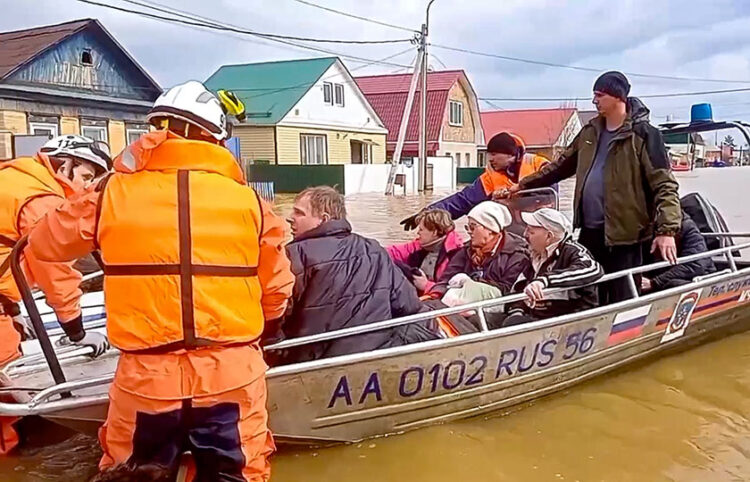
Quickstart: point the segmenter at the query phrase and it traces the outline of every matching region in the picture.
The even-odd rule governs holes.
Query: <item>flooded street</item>
[[[721,481],[750,479],[750,333],[744,333],[600,378],[542,400],[511,413],[456,422],[358,444],[319,449],[283,449],[273,460],[273,482],[346,480],[375,481],[453,482],[458,480],[497,481],[537,480],[622,481],[638,480]],[[0,459],[0,480],[9,482],[34,481],[81,481],[94,473],[99,454],[96,440],[79,435],[53,440],[34,433],[35,443],[9,458]],[[701,169],[692,173],[678,173],[682,194],[700,190],[719,208],[733,231],[750,231],[750,215],[742,196],[750,181],[750,168]],[[410,239],[397,222],[444,193],[435,193],[431,198],[360,195],[347,197],[347,207],[355,230],[386,243]],[[282,195],[276,199],[277,213],[287,216],[294,196]],[[570,211],[572,184],[563,185],[562,210]]]

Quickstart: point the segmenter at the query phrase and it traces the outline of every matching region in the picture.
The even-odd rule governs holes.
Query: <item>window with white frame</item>
[[[456,166],[459,167],[464,167],[462,166],[461,157],[461,153],[457,153],[455,154],[456,162]]]
[[[335,92],[335,105],[343,107],[344,105],[344,86],[341,84],[334,84]]]
[[[58,136],[58,125],[56,124],[37,122],[30,122],[29,125],[31,134],[36,135],[46,135],[50,137],[50,138]]]
[[[127,128],[126,131],[127,144],[129,145],[135,142],[144,134],[148,133],[148,129],[134,128]]]
[[[470,153],[465,153],[465,165],[466,167],[470,167],[471,165],[471,157]]]
[[[324,103],[328,105],[333,105],[333,84],[329,82],[324,82],[323,85],[323,91]]]
[[[463,126],[463,103],[459,101],[455,101],[451,100],[449,108],[450,109],[449,118],[449,124],[453,126]]]
[[[100,126],[81,126],[81,133],[83,136],[97,141],[108,142],[107,137],[107,128]]]
[[[300,134],[300,145],[301,163],[304,165],[318,165],[327,164],[328,161],[327,156],[326,135],[320,135]]]

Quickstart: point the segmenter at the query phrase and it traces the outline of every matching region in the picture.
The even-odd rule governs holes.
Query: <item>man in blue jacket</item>
[[[448,211],[455,220],[467,214],[472,208],[485,201],[493,199],[494,194],[517,184],[520,180],[537,172],[551,161],[542,156],[526,152],[525,144],[519,136],[506,132],[501,132],[492,137],[487,145],[487,154],[488,158],[486,170],[471,184],[460,191],[430,205],[427,209],[442,209]],[[416,219],[418,213],[400,221],[406,231],[416,228]]]

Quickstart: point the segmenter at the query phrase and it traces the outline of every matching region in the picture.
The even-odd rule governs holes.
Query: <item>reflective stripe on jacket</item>
[[[110,177],[101,194],[100,213],[96,235],[105,265],[105,286],[109,337],[113,345],[124,351],[168,351],[202,346],[247,344],[261,336],[264,323],[261,301],[262,291],[258,277],[259,249],[259,234],[262,230],[261,205],[256,193],[245,185],[241,171],[228,149],[209,143],[162,136],[142,138],[123,153],[120,169]]]

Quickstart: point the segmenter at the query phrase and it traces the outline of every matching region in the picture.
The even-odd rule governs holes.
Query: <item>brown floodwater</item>
[[[444,424],[409,433],[352,444],[318,449],[282,449],[273,460],[273,482],[342,480],[373,481],[454,482],[458,480],[497,481],[539,480],[598,481],[722,481],[750,479],[750,331],[605,376],[508,413]],[[32,426],[32,441],[11,457],[0,459],[0,481],[80,481],[95,473],[99,452],[95,438],[49,431],[48,427]],[[682,194],[700,190],[719,208],[734,231],[750,231],[750,217],[742,192],[750,183],[750,168],[724,168],[678,174]],[[386,197],[374,194],[349,196],[346,202],[354,230],[387,243],[409,239],[397,222],[443,192],[427,197]],[[275,203],[279,214],[287,215],[293,197],[281,194]],[[562,186],[561,208],[570,211],[571,183]]]

